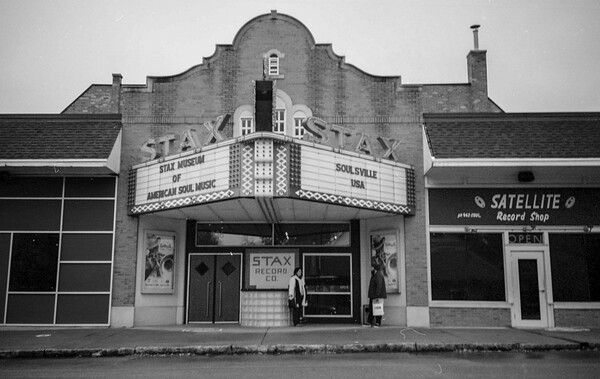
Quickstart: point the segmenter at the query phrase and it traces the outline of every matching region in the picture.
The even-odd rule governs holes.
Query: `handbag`
[[[383,316],[384,312],[384,300],[382,299],[373,299],[372,302],[372,311],[373,316]]]
[[[288,307],[291,308],[295,308],[296,305],[295,300],[296,299],[289,299],[288,302]]]

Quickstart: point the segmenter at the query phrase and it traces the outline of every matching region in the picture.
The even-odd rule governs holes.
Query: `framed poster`
[[[380,265],[386,284],[386,291],[389,293],[399,293],[399,273],[398,244],[397,231],[383,231],[381,232],[375,232],[370,234],[371,261]]]
[[[175,250],[175,233],[171,232],[150,230],[144,231],[144,269],[143,276],[142,293],[162,293],[169,294],[174,292]]]

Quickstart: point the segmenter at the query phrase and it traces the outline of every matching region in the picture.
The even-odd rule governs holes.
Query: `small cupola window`
[[[264,72],[265,80],[270,79],[282,79],[285,77],[282,75],[281,64],[282,60],[286,55],[275,49],[272,49],[263,55],[264,59]]]
[[[269,57],[268,62],[268,72],[269,76],[278,75],[279,75],[279,57],[275,54],[273,54]]]

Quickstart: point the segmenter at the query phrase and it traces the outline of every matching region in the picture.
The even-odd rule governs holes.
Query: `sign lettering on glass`
[[[514,233],[510,232],[509,235],[509,243],[514,244],[543,244],[543,233]]]

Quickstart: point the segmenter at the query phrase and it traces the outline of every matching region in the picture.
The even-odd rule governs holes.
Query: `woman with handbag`
[[[372,264],[372,274],[368,290],[369,304],[369,310],[368,323],[370,323],[371,327],[377,327],[381,326],[383,305],[383,301],[387,296],[385,284],[385,279],[381,271],[380,265],[377,261]],[[374,302],[378,307],[379,312],[374,310]]]
[[[302,269],[298,267],[294,269],[294,275],[290,278],[288,288],[288,297],[289,307],[292,313],[293,325],[296,326],[300,323],[300,320],[302,316],[302,307],[308,306],[306,295],[305,283],[302,277]]]

